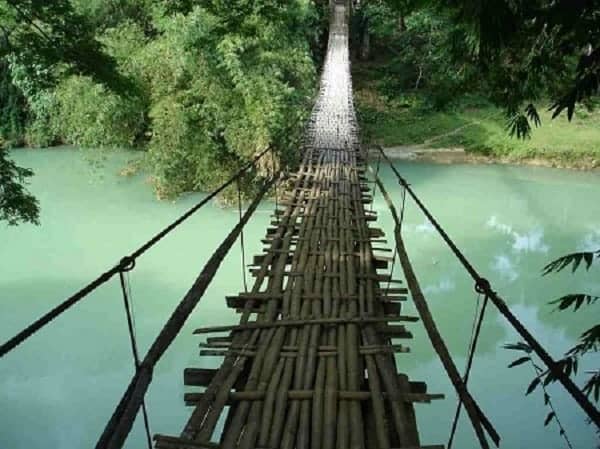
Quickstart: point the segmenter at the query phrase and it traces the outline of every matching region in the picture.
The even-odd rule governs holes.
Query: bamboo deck
[[[201,344],[201,354],[225,357],[219,370],[187,369],[184,376],[186,385],[206,388],[202,391],[185,394],[185,402],[194,409],[179,437],[155,436],[156,447],[163,449],[219,448],[325,448],[420,448],[413,403],[434,400],[439,395],[428,395],[424,382],[411,382],[396,370],[395,355],[409,351],[396,340],[410,338],[411,334],[401,323],[415,321],[413,317],[401,315],[401,305],[407,290],[387,273],[390,262],[382,231],[369,225],[376,220],[376,214],[367,209],[371,199],[357,133],[348,58],[348,35],[345,6],[336,6],[330,34],[329,48],[321,84],[321,89],[306,136],[304,159],[299,170],[294,174],[281,209],[276,210],[271,228],[267,231],[264,254],[255,257],[252,273],[255,278],[251,291],[227,298],[227,305],[242,314],[238,325],[197,329],[197,334],[215,334]]]

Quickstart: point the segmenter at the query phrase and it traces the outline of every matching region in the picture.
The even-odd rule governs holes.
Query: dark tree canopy
[[[464,27],[463,39],[471,43],[471,48],[484,70],[484,74],[493,90],[495,100],[506,107],[513,120],[512,131],[520,135],[527,134],[529,127],[527,118],[535,122],[539,120],[533,104],[546,95],[550,96],[555,117],[565,110],[571,120],[577,103],[583,103],[598,94],[600,86],[600,0],[536,0],[520,1],[498,0],[433,0],[437,7],[450,11],[452,18]]]

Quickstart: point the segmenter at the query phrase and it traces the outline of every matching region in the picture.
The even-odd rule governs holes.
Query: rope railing
[[[116,449],[121,448],[130,432],[136,417],[143,405],[146,392],[151,382],[155,366],[180,332],[192,312],[199,302],[214,277],[226,255],[237,240],[245,226],[270,188],[279,180],[279,172],[264,184],[237,224],[223,241],[207,262],[191,287],[177,306],[156,338],[132,378],[128,387],[114,411],[96,445],[96,449]]]
[[[124,257],[114,266],[102,274],[57,306],[22,330],[0,346],[0,358],[3,357],[84,298],[118,274],[130,270],[135,266],[136,260],[199,210],[227,188],[237,181],[250,169],[256,166],[260,159],[272,149],[268,148],[260,153],[251,161],[246,164],[228,180],[205,197],[176,220],[159,232],[153,237],[129,255]]]
[[[489,281],[482,277],[419,198],[385,153],[381,146],[375,146],[392,170],[398,181],[439,234],[455,256],[460,262],[475,282],[475,290],[484,295],[489,299],[544,363],[554,378],[558,380],[573,398],[595,426],[600,427],[600,412],[590,401],[582,391],[560,368],[558,364],[512,312],[506,303],[493,289]]]
[[[401,213],[398,213],[389,194],[379,177],[375,175],[374,179],[390,211],[395,224],[394,232],[396,243],[396,249],[412,299],[429,338],[460,400],[464,405],[482,449],[490,449],[485,437],[484,429],[498,447],[500,438],[493,426],[481,410],[467,388],[466,384],[461,376],[439,331],[428,306],[405,249],[401,234],[401,230],[405,206],[403,201]]]

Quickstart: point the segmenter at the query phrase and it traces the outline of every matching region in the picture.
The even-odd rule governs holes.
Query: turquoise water
[[[466,254],[508,302],[514,312],[555,356],[561,355],[594,320],[593,313],[553,313],[548,301],[569,292],[600,293],[599,269],[575,275],[567,273],[542,279],[541,268],[551,259],[573,250],[600,247],[600,180],[597,174],[505,166],[443,166],[403,163],[398,167]],[[4,340],[94,278],[200,199],[200,194],[189,195],[173,203],[156,201],[144,176],[122,177],[117,174],[128,158],[127,154],[111,154],[101,169],[94,169],[73,149],[14,151],[15,161],[36,171],[30,188],[40,201],[42,226],[0,227],[0,340]],[[42,448],[85,448],[93,445],[127,384],[133,369],[120,291],[115,278],[0,362],[0,449]],[[237,211],[210,205],[140,259],[130,276],[140,352],[145,351],[219,242],[237,221]],[[526,365],[511,369],[505,368],[518,354],[502,349],[502,345],[519,339],[492,307],[487,314],[471,379],[471,390],[503,438],[504,448],[564,448],[555,425],[542,426],[546,411],[540,393],[522,396],[533,372]],[[233,323],[237,317],[224,305],[224,296],[242,290],[239,247],[234,248],[223,264],[222,269],[179,337],[158,366],[147,400],[152,428],[154,433],[178,434],[190,412],[183,404],[183,368],[217,366],[219,358],[198,357],[198,338],[192,335],[193,328],[216,323]],[[470,281],[422,215],[409,202],[404,226],[406,245],[434,315],[459,367],[463,367],[477,298]],[[419,322],[410,326],[415,338],[407,343],[413,352],[398,356],[398,366],[414,380],[426,380],[432,393],[445,393],[447,399],[416,407],[423,444],[446,443],[456,399]],[[597,440],[576,406],[557,386],[549,389],[574,448],[590,448]],[[265,201],[245,230],[248,254],[257,254],[274,205]],[[461,421],[455,449],[477,448],[469,422]],[[373,207],[381,214],[379,222],[391,238],[392,222],[379,195]],[[127,447],[144,447],[141,423],[137,422]],[[400,198],[400,191],[388,169],[381,174],[393,197]],[[404,313],[415,313],[409,303]],[[597,368],[598,357],[589,362]]]

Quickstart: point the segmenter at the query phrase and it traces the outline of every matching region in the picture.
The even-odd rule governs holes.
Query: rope
[[[463,382],[466,387],[468,383],[473,362],[482,327],[485,311],[488,301],[488,296],[486,295],[484,299],[483,304],[480,309],[481,292],[478,292],[478,296],[475,311],[470,341],[469,345],[467,361],[465,371],[463,378]],[[447,449],[451,449],[462,409],[462,401],[459,399],[448,442]]]
[[[77,292],[14,336],[0,346],[0,359],[37,332],[89,294],[108,281],[114,276],[130,265],[135,264],[135,260],[142,255],[175,229],[201,208],[241,177],[246,171],[254,166],[271,148],[267,148],[259,154],[251,161],[243,167],[227,181],[218,188],[212,192],[176,220],[161,231],[128,256],[122,258],[118,264],[108,270]]]
[[[133,310],[129,299],[131,296],[131,292],[130,283],[126,280],[125,276],[133,267],[119,272],[120,283],[122,292],[128,327],[130,342],[132,350],[136,375],[139,373],[140,367],[140,361],[136,338],[135,331],[135,327]],[[142,410],[146,437],[147,441],[148,449],[152,449],[152,441],[148,415],[145,400],[142,401]]]
[[[274,186],[275,194],[275,210],[276,216],[275,218],[278,225],[280,221],[280,219],[278,211],[279,207],[278,196],[279,196],[278,189],[278,182],[276,182]]]
[[[404,219],[405,208],[406,198],[406,190],[407,189],[403,188],[402,193],[402,204],[397,224],[398,230],[401,232]],[[392,263],[390,277],[386,290],[386,297],[388,294],[391,286],[396,260],[398,255],[397,251],[397,247],[395,247],[394,250]],[[378,179],[377,173],[375,178]]]
[[[493,302],[497,309],[508,321],[546,365],[552,374],[562,385],[596,426],[600,428],[600,412],[590,401],[582,391],[573,381],[570,377],[563,372],[556,362],[539,342],[535,338],[512,312],[506,303],[492,288],[488,280],[481,276],[414,192],[389,159],[381,146],[376,146],[382,156],[391,167],[399,182],[403,186],[422,212],[426,216],[459,261],[474,280],[478,290]]]
[[[240,234],[241,263],[241,267],[243,283],[245,293],[248,293],[248,288],[246,270],[246,257],[245,252],[244,233],[243,228]],[[237,183],[238,201],[239,220],[241,221],[243,216],[242,207],[242,200],[241,187],[238,179]]]
[[[391,287],[393,275],[394,274],[395,266],[398,254],[397,249],[395,246],[394,250],[391,267],[390,273],[390,277],[387,284],[385,296],[389,296],[389,291]]]
[[[372,212],[374,208],[374,201],[375,195],[377,191],[377,186],[374,180],[373,182],[373,186],[371,194],[372,198],[372,200],[370,206],[370,211]],[[380,154],[378,157],[376,169],[374,174],[374,178],[377,178],[380,170],[381,156]]]
[[[231,231],[211,256],[191,287],[177,306],[156,338],[140,364],[140,368],[132,378],[127,389],[120,400],[106,426],[96,445],[96,449],[114,449],[121,448],[130,431],[136,416],[143,404],[143,399],[152,379],[154,367],[158,362],[178,335],[189,317],[203,296],[223,261],[235,243],[241,231],[250,219],[266,193],[272,186],[275,180],[271,179],[266,181],[254,199],[247,208],[242,219]]]
[[[400,214],[399,229],[402,230],[402,227],[404,219],[406,203],[406,192],[407,190],[405,186],[402,190],[402,204]]]

